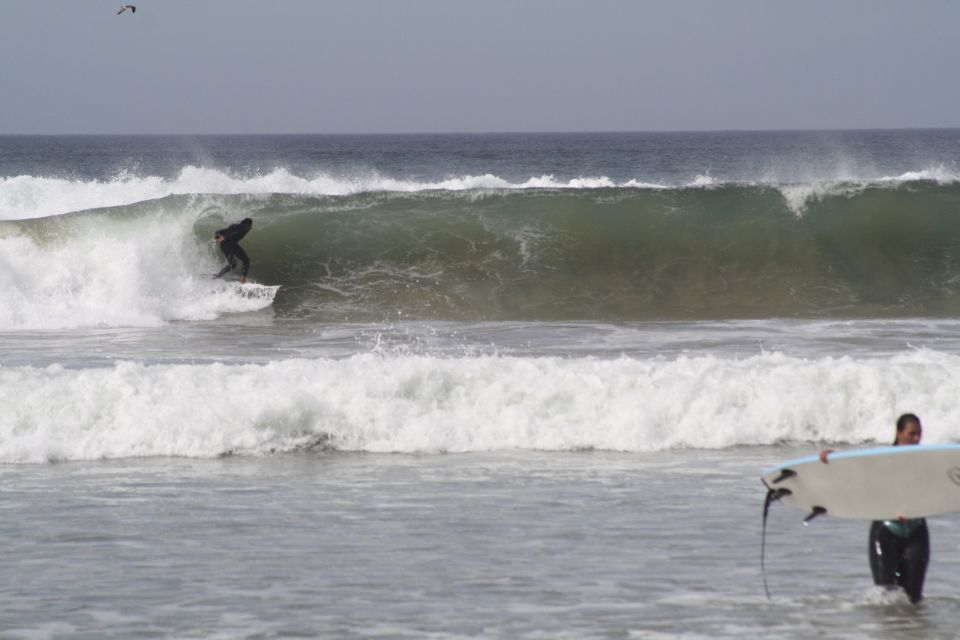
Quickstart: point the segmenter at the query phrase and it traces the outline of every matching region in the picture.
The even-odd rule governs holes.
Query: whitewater
[[[774,506],[768,523],[767,570],[773,601],[764,596],[758,562],[762,470],[824,447],[849,448],[889,443],[897,415],[912,410],[924,420],[924,443],[949,443],[960,439],[960,218],[960,131],[910,131],[521,134],[418,136],[0,136],[0,521],[9,559],[0,593],[0,637],[631,637],[951,638],[960,609],[956,518],[930,519],[934,553],[922,608],[870,588],[865,523],[823,518],[803,528],[802,514]],[[212,233],[245,217],[255,222],[242,244],[252,259],[251,279],[279,288],[273,298],[238,296],[235,282],[212,279],[223,263]]]
[[[836,194],[850,195],[869,187],[881,185],[891,188],[910,182],[933,182],[939,184],[953,184],[960,181],[960,174],[942,164],[909,171],[896,175],[852,175],[844,172],[797,182],[781,182],[776,175],[759,176],[744,182],[728,182],[709,175],[694,175],[682,183],[648,182],[634,178],[618,181],[604,175],[565,178],[552,175],[533,176],[518,182],[491,174],[454,176],[434,181],[405,180],[388,177],[371,170],[347,178],[329,174],[298,175],[284,166],[251,176],[209,167],[185,166],[172,178],[161,176],[140,176],[125,170],[105,179],[88,180],[30,175],[0,177],[0,220],[18,220],[60,215],[73,212],[135,204],[174,195],[256,195],[287,194],[305,196],[342,196],[366,193],[414,193],[428,191],[477,192],[476,197],[483,197],[486,192],[545,189],[615,189],[664,190],[690,188],[710,189],[730,184],[766,185],[779,191],[791,210],[801,216],[808,201]]]
[[[775,354],[736,359],[684,356],[671,360],[489,356],[464,358],[358,355],[344,359],[284,360],[263,364],[149,365],[123,361],[110,367],[75,370],[58,365],[0,369],[0,401],[8,408],[0,422],[0,462],[36,462],[173,455],[212,458],[227,455],[258,455],[309,450],[363,451],[385,453],[455,453],[505,450],[650,452],[668,449],[717,449],[808,441],[858,443],[875,442],[885,436],[884,418],[904,404],[922,406],[934,427],[927,436],[929,442],[955,441],[959,436],[960,411],[953,400],[960,389],[960,356],[923,352],[861,362],[850,358],[810,360]],[[231,397],[228,410],[217,399]]]

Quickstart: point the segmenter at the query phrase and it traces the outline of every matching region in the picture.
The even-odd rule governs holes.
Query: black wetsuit
[[[246,218],[239,223],[233,224],[226,228],[216,232],[216,235],[224,238],[220,244],[220,247],[229,263],[215,276],[221,277],[235,268],[238,257],[243,265],[241,274],[245,278],[249,270],[250,260],[243,248],[239,246],[238,242],[249,232],[252,226],[252,221],[248,218]]]
[[[875,584],[882,586],[899,586],[903,588],[911,601],[915,603],[921,600],[925,574],[929,558],[929,535],[925,520],[917,519],[902,523],[895,521],[874,521],[870,529],[869,548],[870,565]]]

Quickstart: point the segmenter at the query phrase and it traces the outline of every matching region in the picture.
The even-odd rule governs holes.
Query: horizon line
[[[389,131],[313,132],[220,132],[216,133],[182,132],[151,133],[139,132],[98,132],[76,133],[63,132],[49,133],[28,132],[12,133],[0,132],[0,137],[24,137],[85,136],[114,137],[129,136],[133,137],[242,136],[458,136],[513,135],[572,135],[595,134],[676,134],[699,133],[818,133],[888,131],[942,131],[959,130],[960,126],[920,126],[916,127],[785,128],[760,128],[754,129],[740,128],[706,129],[595,129],[573,130],[500,130],[478,131]]]

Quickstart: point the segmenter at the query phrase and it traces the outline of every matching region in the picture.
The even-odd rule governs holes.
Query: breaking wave
[[[175,182],[177,192],[203,187],[204,193],[165,195],[159,179],[130,179],[118,186],[85,183],[73,189],[44,191],[47,205],[23,205],[13,220],[0,221],[0,330],[157,325],[173,321],[207,319],[250,309],[212,296],[210,278],[223,260],[209,240],[215,228],[249,215],[256,225],[243,244],[253,259],[252,278],[281,288],[272,308],[282,316],[344,322],[398,319],[595,321],[780,317],[862,317],[955,316],[960,311],[960,186],[950,174],[930,173],[868,184],[784,185],[707,184],[683,187],[620,185],[573,181],[559,185],[547,179],[506,186],[491,176],[438,184],[374,182],[325,184],[281,172],[242,181],[214,171],[224,184],[184,171]],[[55,216],[38,214],[68,202],[98,206]],[[0,189],[0,197],[9,199],[10,178]]]
[[[75,370],[60,366],[0,368],[0,402],[8,409],[0,414],[0,462],[37,462],[145,456],[209,457],[317,450],[423,453],[522,450],[568,451],[575,450],[652,451],[680,448],[714,449],[734,446],[833,441],[855,444],[887,442],[891,417],[907,407],[923,407],[927,441],[944,442],[958,438],[960,362],[958,356],[922,350],[886,358],[858,359],[848,357],[805,359],[770,353],[737,360],[712,356],[644,359],[395,356],[359,355],[344,359],[286,360],[260,365],[154,365],[120,362],[111,367]]]

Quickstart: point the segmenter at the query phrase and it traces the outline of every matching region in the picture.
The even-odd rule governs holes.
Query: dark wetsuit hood
[[[234,244],[240,241],[252,228],[252,220],[249,218],[244,218],[241,222],[231,225],[224,229],[219,230],[215,233],[224,238],[223,243],[227,243]]]

